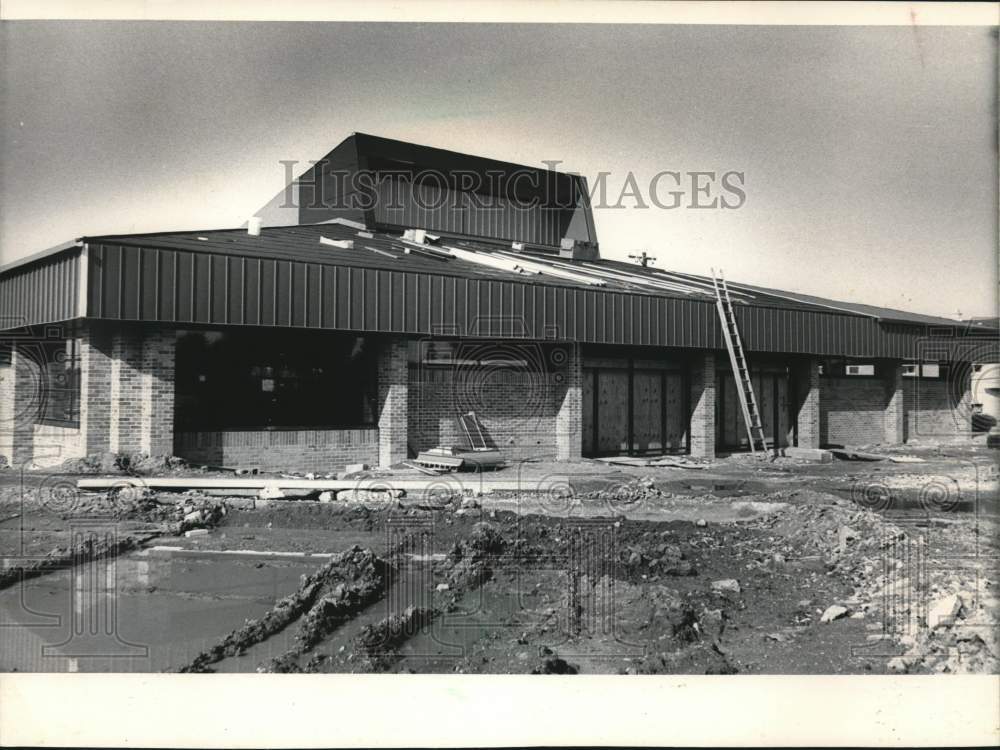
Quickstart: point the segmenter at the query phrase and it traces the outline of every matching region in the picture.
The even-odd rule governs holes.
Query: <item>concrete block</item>
[[[345,468],[345,474],[352,474],[367,470],[370,467],[364,463],[356,463],[354,464],[348,464]]]
[[[808,461],[823,463],[831,463],[833,460],[833,455],[830,451],[816,448],[788,447],[782,449],[782,453],[785,457]]]

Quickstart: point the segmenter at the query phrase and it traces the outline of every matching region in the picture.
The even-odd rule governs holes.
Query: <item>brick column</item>
[[[175,331],[156,331],[148,334],[142,340],[140,393],[141,401],[141,432],[140,447],[142,451],[151,455],[172,455],[174,451],[174,419],[176,335]]]
[[[110,415],[111,353],[112,349],[111,336],[107,329],[92,324],[81,336],[80,349],[80,424],[82,433],[84,455],[90,455],[109,452]]]
[[[810,360],[796,363],[793,367],[794,407],[795,411],[797,447],[818,448],[821,442],[820,431],[820,390],[819,359]]]
[[[12,349],[7,342],[2,340],[2,334],[0,334],[0,346],[6,346],[0,350],[0,466],[8,464],[12,461],[13,448],[15,408],[14,404],[15,384],[15,372],[13,366],[14,355]]]
[[[384,341],[380,349],[378,359],[378,417],[379,439],[379,466],[387,467],[408,459],[408,350],[407,341],[400,339]]]
[[[714,458],[716,439],[715,421],[716,399],[716,366],[714,353],[706,353],[699,356],[690,363],[690,414],[689,418],[690,440],[690,454],[695,457]]]
[[[900,444],[904,442],[905,401],[904,396],[902,372],[902,364],[893,361],[878,364],[884,371],[884,377],[886,392],[882,442],[888,444]]]
[[[143,453],[151,455],[168,455],[173,453],[174,383],[176,333],[172,331],[125,329],[111,333],[93,328],[83,339],[81,347],[81,426],[87,453]]]
[[[4,390],[9,393],[11,400],[7,412],[7,419],[3,426],[5,432],[4,441],[9,447],[8,460],[14,465],[30,463],[34,458],[34,435],[35,423],[41,416],[45,400],[46,376],[42,361],[43,353],[24,343],[14,345],[11,355],[11,363],[6,373]]]
[[[563,382],[557,385],[559,398],[556,419],[556,458],[563,461],[578,460],[582,457],[582,375],[580,345],[576,343],[566,344],[567,354],[566,368]]]

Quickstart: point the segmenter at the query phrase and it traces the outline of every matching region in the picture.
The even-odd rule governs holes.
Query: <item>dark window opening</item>
[[[38,346],[44,358],[44,397],[38,423],[70,427],[79,427],[80,386],[80,347],[78,339],[72,338],[53,342],[46,341]]]
[[[372,343],[363,337],[341,334],[323,334],[289,331],[229,332],[207,331],[188,331],[181,334],[177,343],[175,426],[178,431],[276,429],[325,429],[371,426],[376,422],[376,363]]]

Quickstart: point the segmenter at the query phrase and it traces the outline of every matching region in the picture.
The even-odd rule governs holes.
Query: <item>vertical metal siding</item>
[[[14,268],[0,276],[0,328],[7,328],[67,321],[78,317],[78,299],[80,279],[80,250],[72,250]]]
[[[431,335],[435,334],[542,339],[554,336],[589,343],[652,345],[721,349],[723,340],[712,300],[652,297],[630,293],[489,279],[461,278],[422,273],[320,265],[295,261],[262,259],[100,244],[91,246],[89,256],[89,316],[95,318],[205,324],[283,326]],[[918,341],[926,335],[926,327],[889,324],[845,313],[736,304],[735,310],[747,352],[902,358],[913,355]],[[78,271],[74,255],[11,272],[0,279],[0,312],[7,317],[20,314],[38,323],[75,318]]]

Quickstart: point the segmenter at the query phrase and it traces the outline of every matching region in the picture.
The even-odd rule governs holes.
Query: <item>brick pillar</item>
[[[961,378],[954,388],[958,400],[953,410],[956,438],[963,441],[972,440],[972,405],[973,401],[971,365],[960,365],[956,362],[948,378]]]
[[[173,454],[174,384],[175,331],[143,330],[128,328],[109,332],[94,328],[83,339],[81,347],[81,425],[86,453],[143,453],[151,455]]]
[[[384,468],[408,459],[408,348],[406,340],[394,339],[383,342],[378,357],[378,417],[379,439],[379,465]]]
[[[142,337],[139,358],[138,392],[139,400],[139,450],[150,455],[169,455],[173,454],[174,384],[176,337],[175,331],[152,331]]]
[[[563,383],[557,383],[557,394],[560,399],[556,416],[556,459],[565,461],[578,460],[582,457],[582,375],[580,345],[575,343],[567,344],[567,360]]]
[[[4,441],[9,444],[8,458],[13,466],[32,462],[34,458],[34,435],[35,423],[41,416],[45,401],[46,380],[47,376],[43,364],[44,354],[29,344],[14,344],[11,354],[11,363],[8,369],[5,390],[9,392],[12,401],[8,409],[9,417],[3,428],[8,434]]]
[[[715,421],[716,399],[716,366],[714,353],[706,353],[699,356],[690,363],[690,415],[689,419],[690,439],[690,454],[695,457],[714,458],[716,440]]]
[[[15,384],[15,372],[13,366],[13,352],[7,341],[2,340],[2,334],[0,334],[0,375],[0,466],[8,464],[12,461],[13,448],[15,408],[14,404]]]
[[[902,372],[902,365],[897,362],[878,363],[885,372],[884,377],[886,393],[883,427],[883,437],[882,442],[886,444],[900,444],[904,442],[905,401],[904,396]]]
[[[111,352],[111,335],[107,329],[92,325],[81,335],[80,350],[80,423],[82,434],[84,455],[109,452],[110,416]]]
[[[818,448],[821,442],[820,431],[820,390],[819,361],[814,358],[807,361],[796,363],[793,368],[794,403],[796,424],[797,447]]]

